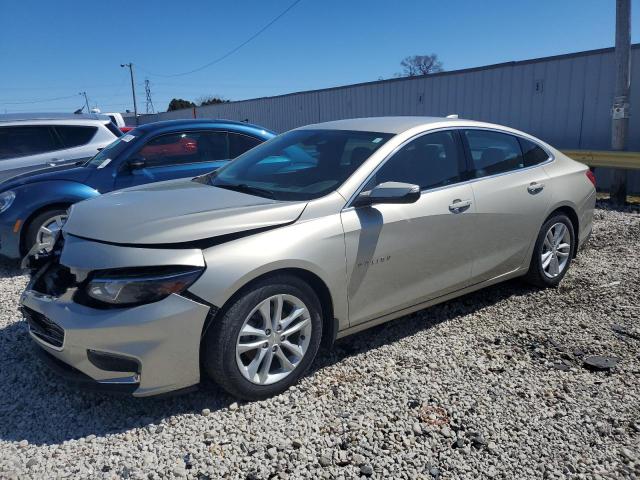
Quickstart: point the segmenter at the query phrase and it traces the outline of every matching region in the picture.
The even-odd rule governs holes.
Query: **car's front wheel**
[[[296,276],[278,275],[263,279],[243,291],[223,309],[205,334],[203,346],[203,366],[207,374],[217,383],[234,396],[248,400],[258,400],[280,393],[298,381],[312,363],[317,353],[322,335],[322,309],[317,296],[311,287]]]
[[[528,282],[540,287],[554,287],[558,285],[565,275],[571,263],[576,246],[575,241],[575,234],[572,222],[566,215],[559,213],[553,215],[545,222],[540,231],[536,242],[528,273],[525,278]]]
[[[57,232],[62,228],[67,218],[67,213],[65,209],[53,208],[42,212],[32,219],[27,228],[23,246],[24,254],[27,254],[35,244],[39,246],[39,252],[49,252],[53,247]]]

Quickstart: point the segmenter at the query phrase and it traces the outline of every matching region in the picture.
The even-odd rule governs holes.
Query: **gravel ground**
[[[470,478],[639,478],[640,470],[640,218],[638,211],[619,212],[597,209],[593,240],[579,256],[559,289],[540,291],[513,281],[443,304],[339,342],[331,352],[322,354],[309,375],[296,387],[277,397],[261,402],[239,404],[214,387],[181,397],[142,400],[75,391],[41,367],[30,348],[26,326],[16,312],[17,298],[27,279],[11,266],[0,266],[0,478],[248,478]],[[592,372],[583,367],[585,357],[594,354],[612,355],[620,361],[610,372]]]

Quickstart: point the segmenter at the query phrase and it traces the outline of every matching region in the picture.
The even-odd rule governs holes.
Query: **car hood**
[[[75,204],[64,227],[64,231],[73,235],[93,240],[126,245],[151,245],[198,244],[223,236],[275,227],[295,221],[305,208],[307,202],[283,202],[219,188],[189,180],[172,180],[114,192]]]
[[[69,165],[61,165],[34,170],[8,178],[0,183],[0,190],[4,191],[9,189],[18,187],[26,184],[38,182],[60,180],[80,182],[84,182],[89,176],[92,170],[86,167],[71,164]]]

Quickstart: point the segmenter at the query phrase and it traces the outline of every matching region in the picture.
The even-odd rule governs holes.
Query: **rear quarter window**
[[[95,135],[97,131],[97,127],[87,126],[56,126],[55,129],[60,137],[65,148],[72,148],[88,144]]]
[[[521,145],[523,154],[524,162],[525,167],[533,166],[537,165],[546,161],[550,158],[548,153],[538,145],[533,142],[523,138],[519,138],[520,145]]]

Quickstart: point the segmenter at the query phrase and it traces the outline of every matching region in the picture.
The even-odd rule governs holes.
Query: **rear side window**
[[[57,150],[63,148],[54,133],[50,126],[13,126],[13,127],[0,127],[0,159],[20,157],[44,153]]]
[[[535,143],[523,138],[518,138],[522,149],[525,167],[534,166],[544,162],[548,160],[549,156],[546,151],[536,144]]]
[[[229,158],[235,158],[240,155],[260,144],[262,141],[250,136],[240,134],[228,133],[229,141],[230,154]]]
[[[97,127],[85,126],[54,126],[63,143],[65,148],[70,148],[85,145],[90,142],[97,132]]]
[[[464,130],[464,136],[466,139],[473,163],[473,176],[479,178],[491,175],[512,171],[523,168],[524,164],[522,154],[518,140],[515,136],[492,131],[478,130]]]
[[[364,189],[370,189],[381,183],[390,181],[407,183],[419,185],[423,190],[453,184],[462,180],[463,155],[460,149],[457,135],[451,131],[444,131],[424,135],[412,141],[403,147],[384,164]]]

